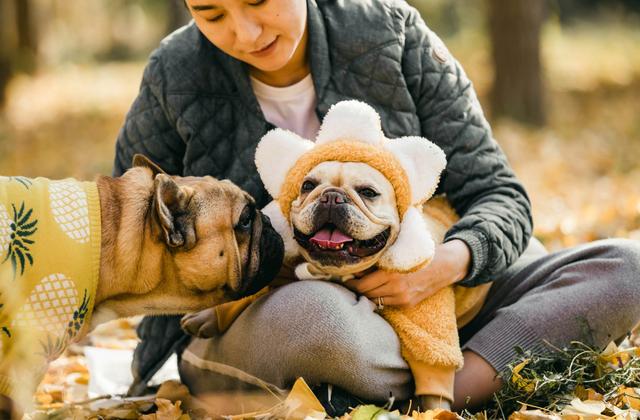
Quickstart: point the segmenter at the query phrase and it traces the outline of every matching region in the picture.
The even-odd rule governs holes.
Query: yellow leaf
[[[418,420],[455,420],[459,417],[454,413],[450,411],[438,408],[438,409],[429,410],[422,412],[413,411],[411,419]]]
[[[306,383],[303,378],[298,378],[294,384],[289,394],[283,401],[268,409],[249,413],[245,413],[237,415],[225,416],[228,420],[240,420],[240,419],[261,417],[278,418],[289,420],[301,420],[309,418],[314,419],[324,419],[327,415],[323,407]]]
[[[159,409],[155,413],[147,415],[143,415],[139,417],[142,420],[182,420],[182,410],[180,409],[181,401],[177,401],[175,405],[170,401],[166,399],[161,398],[157,398],[155,403]]]
[[[303,378],[298,378],[294,384],[291,391],[284,402],[285,407],[287,407],[286,418],[290,420],[303,419],[309,416],[314,417],[318,417],[320,413],[325,413],[324,408],[315,395],[307,385]]]
[[[50,394],[43,392],[39,392],[35,394],[34,399],[36,404],[42,406],[48,405],[52,403],[53,402],[53,398]]]
[[[574,398],[571,403],[562,410],[561,414],[563,418],[568,415],[576,415],[583,420],[590,420],[607,419],[612,417],[610,417],[601,413],[607,408],[605,403],[602,401],[587,400],[583,401],[578,398]]]
[[[190,407],[193,398],[189,392],[188,388],[183,384],[179,381],[175,380],[167,380],[162,383],[159,388],[156,394],[156,398],[168,400],[172,402],[176,402],[180,401],[185,408],[189,409],[193,407]]]
[[[509,420],[560,420],[560,416],[556,414],[550,413],[546,413],[540,410],[525,410],[523,411],[518,411],[513,413],[509,416]]]
[[[623,386],[620,386],[619,390],[619,394],[621,397],[621,402],[625,404],[626,406],[636,410],[640,410],[640,396],[635,388],[631,388]]]
[[[640,356],[640,349],[636,347],[628,348],[621,350],[615,345],[612,341],[599,356],[601,361],[610,365],[613,369],[617,369],[623,367],[627,363],[635,356]]]
[[[128,420],[134,420],[139,418],[139,413],[135,409],[121,408],[113,408],[115,409],[102,410],[102,412],[110,418],[114,418]],[[157,417],[150,417],[146,418],[155,420]],[[155,414],[151,414],[153,415],[148,416],[155,416]],[[140,418],[144,418],[145,416],[140,417]]]
[[[587,390],[587,400],[603,401],[604,398],[603,395],[590,388],[588,389]]]
[[[515,384],[518,389],[523,390],[528,393],[534,392],[536,384],[534,380],[525,379],[519,372],[529,363],[530,359],[526,359],[517,365],[513,368],[512,373],[511,381]]]
[[[89,381],[90,378],[88,373],[82,373],[74,379],[75,383],[84,385],[88,385]]]

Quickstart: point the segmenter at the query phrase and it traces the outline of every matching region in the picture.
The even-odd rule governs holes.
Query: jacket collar
[[[318,99],[318,103],[321,103],[320,98],[324,97],[324,92],[330,78],[331,70],[327,36],[322,14],[315,0],[307,0],[307,20],[309,36],[309,53],[311,70]]]
[[[232,80],[236,88],[236,92],[229,92],[238,97],[248,110],[259,115],[262,115],[260,107],[251,86],[249,76],[249,67],[243,62],[228,55],[213,45],[201,33],[201,38],[213,49],[216,60],[220,65],[223,70]]]

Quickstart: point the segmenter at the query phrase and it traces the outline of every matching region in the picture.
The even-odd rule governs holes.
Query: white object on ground
[[[133,358],[133,350],[121,349],[114,349],[86,346],[84,349],[87,365],[90,375],[88,394],[89,398],[93,398],[99,396],[108,394],[112,395],[125,394],[133,381],[133,377],[131,371],[131,365]],[[177,364],[177,358],[174,353],[154,376],[150,382],[150,385],[159,384],[167,380],[174,379],[179,379]]]

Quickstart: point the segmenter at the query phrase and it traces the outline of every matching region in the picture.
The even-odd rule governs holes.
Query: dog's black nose
[[[335,205],[349,203],[350,201],[346,194],[341,191],[337,190],[326,190],[321,196],[319,201],[324,204],[331,205]]]

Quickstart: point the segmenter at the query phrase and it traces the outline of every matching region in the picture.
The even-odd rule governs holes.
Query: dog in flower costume
[[[264,185],[274,200],[264,210],[285,241],[285,262],[295,265],[296,276],[300,279],[322,279],[341,282],[354,278],[354,274],[375,268],[392,272],[413,272],[423,267],[433,259],[436,244],[458,218],[443,197],[432,198],[446,163],[444,152],[434,144],[422,137],[385,138],[378,114],[367,104],[357,101],[344,101],[333,106],[326,115],[314,142],[282,129],[273,129],[262,138],[256,150],[256,165]],[[470,321],[479,311],[488,290],[489,284],[474,288],[446,287],[411,309],[385,308],[380,313],[394,328],[400,339],[403,355],[412,370],[416,386],[415,392],[423,408],[447,407],[453,399],[453,381],[456,370],[462,367],[463,360],[456,329]]]

